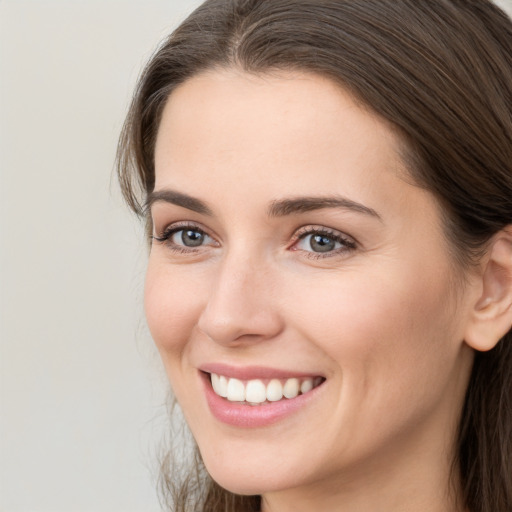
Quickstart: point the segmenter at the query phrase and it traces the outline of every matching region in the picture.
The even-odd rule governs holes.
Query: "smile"
[[[322,377],[294,377],[286,379],[254,379],[246,381],[211,373],[210,377],[213,390],[217,396],[225,398],[229,401],[258,406],[287,399],[293,399],[300,395],[306,394],[321,384],[325,379]]]
[[[202,383],[208,408],[215,419],[227,425],[239,428],[255,428],[266,427],[294,416],[307,408],[309,403],[318,401],[325,393],[327,379],[319,374],[257,366],[238,367],[217,363],[203,364],[199,369],[199,376]]]

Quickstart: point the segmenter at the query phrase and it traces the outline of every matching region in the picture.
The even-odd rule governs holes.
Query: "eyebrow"
[[[149,211],[152,205],[157,202],[165,202],[185,208],[204,215],[212,216],[213,214],[212,210],[203,201],[188,195],[173,190],[165,189],[163,190],[151,192],[148,196],[145,205],[146,211]]]
[[[341,196],[306,196],[302,197],[289,198],[272,201],[267,211],[268,217],[281,217],[296,214],[304,213],[316,210],[332,208],[339,208],[371,216],[376,218],[382,220],[379,214],[373,209],[362,204]],[[165,202],[179,206],[204,215],[213,216],[213,211],[206,203],[198,199],[183,193],[168,189],[165,189],[149,193],[145,206],[147,212],[155,202]]]
[[[334,208],[338,208],[368,215],[382,220],[379,214],[373,209],[362,204],[341,196],[331,196],[325,197],[322,196],[318,197],[301,197],[278,200],[272,202],[268,210],[269,217],[279,217],[294,214],[298,214],[321,209]]]

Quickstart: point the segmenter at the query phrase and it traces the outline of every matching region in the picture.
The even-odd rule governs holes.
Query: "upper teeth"
[[[308,392],[321,383],[323,379],[320,377],[314,378],[290,378],[284,381],[277,379],[271,379],[266,385],[262,380],[256,379],[245,382],[235,378],[230,378],[212,373],[211,378],[212,386],[216,394],[229,400],[239,402],[246,401],[253,404],[258,404],[267,401],[271,402],[280,400],[284,397],[289,399]]]

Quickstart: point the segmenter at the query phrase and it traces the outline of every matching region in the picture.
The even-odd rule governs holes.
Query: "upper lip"
[[[240,380],[269,379],[275,378],[280,379],[286,379],[295,377],[302,378],[323,376],[318,373],[296,371],[292,370],[272,368],[261,366],[246,366],[242,367],[238,366],[233,366],[222,363],[207,363],[199,367],[200,372],[213,373],[230,378],[235,378]]]

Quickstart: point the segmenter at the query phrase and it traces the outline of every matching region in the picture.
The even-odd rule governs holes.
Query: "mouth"
[[[214,373],[210,373],[210,379],[211,385],[215,394],[232,402],[254,406],[260,406],[279,401],[293,399],[301,395],[305,395],[322,384],[326,379],[320,376],[312,377],[293,377],[285,379],[252,379],[246,381],[221,375]]]
[[[211,412],[215,418],[225,424],[236,427],[265,427],[281,421],[306,407],[309,403],[317,401],[321,391],[325,387],[326,378],[320,375],[293,374],[293,372],[285,372],[258,367],[238,369],[219,364],[201,368],[200,375],[204,385],[206,401]]]

